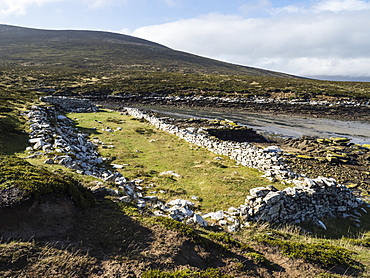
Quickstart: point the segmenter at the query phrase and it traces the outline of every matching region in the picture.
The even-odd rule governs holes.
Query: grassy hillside
[[[257,95],[270,96],[277,95],[281,97],[298,98],[333,98],[332,101],[339,97],[360,98],[370,99],[370,82],[342,82],[284,78],[250,76],[189,73],[164,72],[137,70],[92,71],[88,69],[78,69],[70,67],[36,66],[29,67],[15,66],[0,67],[0,88],[6,91],[22,91],[25,98],[33,97],[42,92],[49,94],[56,93],[98,94],[117,94],[121,95],[134,94],[145,96],[155,93],[159,95],[191,95],[245,97]]]
[[[173,50],[164,46],[148,41],[125,35],[104,32],[64,30],[59,31],[41,30],[4,25],[0,25],[0,65],[20,65],[24,66],[41,65],[67,66],[92,70],[99,70],[106,69],[111,70],[120,69],[161,71],[194,72],[224,74],[235,74],[256,76],[293,77],[286,74],[254,68],[235,65],[201,57],[183,52]]]
[[[323,81],[300,78],[276,72],[226,63],[173,50],[165,46],[141,39],[121,34],[93,31],[61,30],[42,30],[4,25],[0,25],[0,69],[2,73],[0,77],[2,86],[20,89],[38,88],[43,90],[50,89],[62,92],[88,93],[93,92],[120,94],[147,94],[156,93],[162,95],[197,94],[218,96],[225,95],[240,95],[244,96],[257,95],[270,95],[275,92],[293,92],[293,97],[299,98],[320,95],[359,97],[370,97],[370,83],[362,82],[339,82]]]

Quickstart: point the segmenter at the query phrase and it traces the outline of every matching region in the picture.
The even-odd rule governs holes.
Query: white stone
[[[207,222],[203,219],[203,217],[198,214],[194,214],[193,218],[194,222],[198,224],[203,227],[207,227],[208,226]]]
[[[44,164],[54,164],[54,160],[50,158],[46,160],[45,159]]]
[[[186,207],[184,206],[193,207],[195,204],[189,201],[181,199],[176,199],[171,201],[167,204],[172,206],[176,206],[175,205]]]
[[[263,201],[267,203],[268,204],[273,204],[277,202],[281,199],[281,195],[280,192],[274,192],[272,191],[268,193],[263,199]]]
[[[227,227],[228,231],[231,233],[236,232],[237,231],[237,227],[235,225],[231,225]]]
[[[228,224],[227,220],[221,220],[217,223],[222,226],[226,226]]]
[[[115,169],[120,169],[124,168],[124,166],[119,164],[111,164],[112,168]]]
[[[225,216],[224,211],[220,210],[218,211],[213,213],[213,215],[211,217],[212,219],[218,221],[224,219]]]
[[[322,227],[324,230],[327,230],[327,227],[326,226],[322,221],[318,220],[317,221],[318,226]]]
[[[162,172],[158,175],[161,176],[171,176],[176,177],[178,178],[182,176],[172,171],[164,171],[166,172]]]

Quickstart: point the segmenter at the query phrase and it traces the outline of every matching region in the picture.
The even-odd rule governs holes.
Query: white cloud
[[[99,9],[99,8],[115,6],[126,4],[129,0],[0,0],[0,16],[22,15],[26,14],[28,9],[33,6],[43,6],[55,2],[81,2],[91,9]]]
[[[344,11],[352,11],[369,10],[370,8],[370,3],[366,2],[367,1],[355,0],[324,0],[326,1],[321,1],[319,2],[313,7],[316,12],[319,12],[328,11],[336,13]]]
[[[291,6],[287,9],[281,8],[275,9],[269,17],[257,18],[247,18],[240,16],[223,15],[214,13],[195,18],[160,25],[148,26],[137,29],[130,34],[160,43],[173,48],[234,63],[258,67],[306,76],[334,75],[370,76],[370,53],[368,49],[370,42],[370,10],[367,2],[355,0],[332,1],[316,1],[312,6],[304,8]],[[338,3],[342,3],[341,10],[335,8]]]
[[[0,0],[0,16],[7,16],[13,14],[19,15],[23,15],[25,14],[28,7],[34,5],[41,6],[48,3],[62,1],[60,0]]]

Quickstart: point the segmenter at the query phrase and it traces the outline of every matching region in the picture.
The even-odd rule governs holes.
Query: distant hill
[[[179,51],[174,50],[162,45],[149,41],[126,35],[115,33],[96,31],[64,30],[44,30],[5,25],[0,25],[0,66],[15,65],[22,65],[29,66],[33,65],[64,66],[94,70],[109,70],[124,69],[165,71],[174,72],[188,72],[222,74],[233,74],[253,76],[270,77],[299,78],[287,74],[250,67],[236,65],[202,57]]]

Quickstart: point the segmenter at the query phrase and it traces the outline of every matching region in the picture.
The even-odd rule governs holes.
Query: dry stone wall
[[[234,160],[238,163],[244,166],[258,169],[265,172],[267,177],[274,178],[283,179],[291,182],[291,179],[298,177],[299,175],[289,170],[283,163],[283,158],[278,155],[282,150],[273,146],[262,149],[245,142],[239,142],[223,141],[204,133],[202,129],[182,129],[172,124],[168,124],[164,119],[146,113],[136,108],[126,108],[127,113],[133,117],[145,119],[157,128],[177,136],[192,144],[205,148],[214,153],[220,155],[224,155]]]
[[[98,111],[98,109],[90,100],[86,99],[82,99],[72,98],[60,96],[48,96],[39,98],[43,101],[53,105],[64,110],[68,112],[94,112]]]
[[[321,177],[310,179],[293,172],[286,168],[279,154],[282,150],[273,146],[262,149],[250,144],[224,141],[219,140],[202,133],[200,129],[181,129],[171,124],[167,124],[163,119],[153,116],[135,108],[126,108],[127,113],[134,117],[146,120],[160,129],[175,135],[193,144],[206,148],[214,153],[227,156],[245,166],[255,168],[265,172],[266,178],[275,178],[296,185],[279,191],[272,186],[264,188],[255,188],[250,190],[250,195],[246,196],[245,204],[238,207],[230,208],[229,212],[217,213],[223,218],[215,217],[212,213],[204,216],[209,217],[222,222],[236,215],[241,216],[242,222],[238,221],[228,226],[230,231],[237,230],[244,222],[253,221],[265,221],[279,223],[298,223],[309,220],[313,221],[324,227],[324,224],[318,219],[334,215],[345,217],[350,217],[354,220],[354,224],[359,226],[359,213],[367,213],[364,202],[353,194],[351,190],[331,179]]]
[[[288,170],[279,154],[282,150],[273,146],[263,149],[247,143],[241,143],[222,141],[210,136],[199,129],[182,129],[172,124],[166,123],[165,119],[156,117],[138,109],[126,108],[126,112],[130,115],[137,118],[143,118],[160,129],[180,137],[190,143],[206,148],[214,153],[227,156],[248,167],[253,167],[265,172],[265,177],[273,179],[277,178],[295,185],[280,191],[272,186],[251,189],[243,204],[232,207],[225,211],[219,211],[207,213],[195,212],[193,202],[179,199],[166,203],[161,202],[156,196],[144,196],[143,189],[144,180],[136,180],[128,181],[120,173],[106,169],[102,163],[104,159],[98,154],[97,145],[105,143],[96,140],[91,142],[86,135],[71,127],[71,120],[57,113],[53,106],[35,106],[25,114],[29,120],[31,132],[29,141],[32,146],[27,149],[32,153],[30,157],[39,156],[45,154],[50,157],[44,163],[57,163],[73,169],[82,174],[90,175],[105,181],[115,182],[119,190],[107,189],[102,182],[92,190],[97,194],[107,194],[115,196],[118,201],[131,202],[141,209],[148,208],[152,210],[154,215],[162,215],[187,223],[197,223],[204,226],[214,223],[225,227],[231,232],[248,225],[249,221],[265,221],[279,223],[298,223],[308,220],[314,221],[325,229],[324,224],[319,220],[326,216],[337,215],[351,218],[355,225],[359,226],[361,213],[366,213],[366,204],[355,196],[351,191],[344,186],[339,184],[333,179],[324,178],[310,179]],[[58,105],[72,109],[74,99],[58,98]],[[67,101],[69,105],[64,105],[62,101]]]

